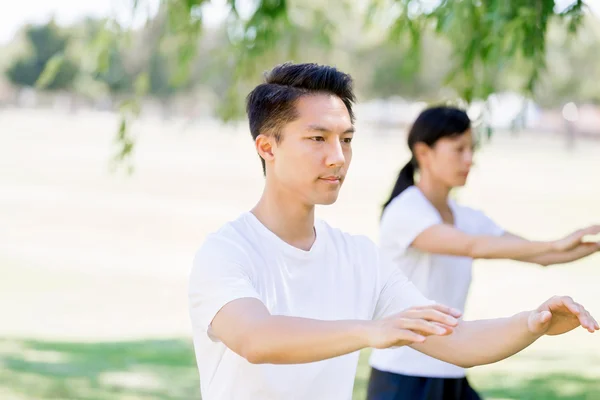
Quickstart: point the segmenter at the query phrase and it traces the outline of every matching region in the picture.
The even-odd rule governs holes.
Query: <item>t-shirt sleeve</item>
[[[477,234],[484,235],[497,236],[501,236],[505,234],[505,230],[497,224],[483,212],[478,210],[472,210],[472,217],[475,223],[477,231]]]
[[[252,283],[251,276],[251,268],[240,249],[226,241],[213,238],[208,238],[195,255],[189,282],[189,311],[194,331],[206,332],[210,338],[214,340],[210,331],[210,326],[215,315],[228,303],[234,300],[244,298],[255,298],[259,299],[259,295]]]
[[[418,235],[431,226],[443,223],[442,219],[437,211],[421,194],[413,190],[413,191],[402,194],[387,206],[382,216],[380,223],[380,242],[382,247],[389,247],[394,248],[394,251],[405,251],[412,243]]]
[[[402,311],[408,308],[423,305],[434,304],[435,302],[425,297],[421,292],[408,278],[399,268],[395,267],[391,261],[380,256],[377,257],[378,269],[378,274],[380,274],[380,280],[379,294],[374,313],[373,319],[380,319]]]

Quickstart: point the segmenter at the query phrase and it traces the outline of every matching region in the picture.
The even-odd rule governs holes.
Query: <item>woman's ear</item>
[[[415,159],[416,159],[419,166],[422,167],[428,163],[428,159],[430,156],[431,150],[432,150],[429,146],[424,143],[420,142],[417,142],[413,147],[413,152]]]

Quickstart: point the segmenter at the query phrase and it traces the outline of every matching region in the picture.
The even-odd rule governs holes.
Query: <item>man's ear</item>
[[[255,144],[257,152],[266,162],[274,160],[273,146],[274,148],[274,140],[273,136],[269,136],[261,134],[259,134],[255,140]]]

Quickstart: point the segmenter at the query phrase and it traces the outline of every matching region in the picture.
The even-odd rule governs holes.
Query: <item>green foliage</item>
[[[246,2],[227,0],[228,14],[218,32],[216,45],[201,46],[202,36],[208,33],[204,28],[204,8],[210,0],[161,0],[158,13],[149,17],[144,27],[133,31],[110,21],[92,24],[89,31],[91,47],[96,61],[94,77],[106,84],[112,94],[124,94],[126,98],[118,141],[123,145],[118,156],[124,159],[133,149],[133,142],[127,138],[129,128],[137,113],[131,105],[147,94],[163,99],[198,82],[209,86],[217,96],[216,114],[226,122],[242,115],[244,94],[259,80],[261,72],[283,61],[324,61],[339,65],[338,50],[346,51],[351,69],[363,72],[357,85],[367,96],[388,96],[399,95],[430,100],[440,100],[440,88],[446,88],[444,100],[450,100],[449,92],[460,102],[484,100],[492,93],[508,88],[533,96],[563,99],[575,90],[587,91],[587,99],[598,99],[592,87],[573,82],[580,77],[547,80],[548,71],[555,72],[554,65],[548,66],[548,39],[551,26],[560,26],[563,32],[576,33],[585,21],[585,2],[574,0],[561,11],[557,10],[555,0],[496,0],[423,2],[419,0],[370,0],[364,9],[350,1],[325,4],[317,1],[261,0]],[[56,36],[50,44],[39,47],[45,36],[34,30],[29,36],[34,48],[41,48],[55,57],[47,73],[41,81],[49,88],[66,84],[67,73],[60,79],[60,71],[69,66],[64,54],[66,39]],[[21,81],[36,82],[41,73],[25,60],[18,60],[8,74]],[[144,7],[145,0],[132,0],[133,13]],[[592,68],[570,68],[574,72],[596,73]],[[60,81],[53,86],[51,77]]]
[[[431,56],[423,53],[423,40],[427,32],[433,32],[447,42],[451,50],[442,82],[467,102],[486,98],[500,87],[502,76],[519,62],[520,74],[525,76],[518,89],[531,95],[546,67],[546,41],[549,23],[554,19],[566,21],[568,31],[576,31],[583,21],[585,3],[580,0],[574,1],[562,11],[558,12],[554,0],[541,0],[534,2],[527,0],[493,0],[471,1],[445,0],[435,4],[414,0],[371,0],[367,5],[363,29],[357,26],[352,35],[360,36],[374,30],[385,31],[390,43],[398,45],[402,52],[382,65],[375,66],[380,72],[388,74],[388,78],[374,81],[376,86],[384,87],[383,82],[400,78],[414,78]],[[302,51],[307,47],[306,34],[321,45],[330,48],[335,44],[351,6],[305,2],[294,2],[287,0],[256,0],[251,9],[240,9],[240,4],[234,0],[228,0],[229,14],[225,21],[228,42],[225,50],[229,55],[220,67],[230,84],[221,95],[222,106],[219,113],[224,120],[238,116],[238,108],[239,87],[249,81],[256,81],[259,72],[277,63],[291,59],[304,60]],[[161,9],[167,16],[167,28],[162,33],[169,36],[178,55],[176,71],[169,73],[175,83],[187,79],[197,51],[203,16],[202,8],[209,0],[162,0]],[[147,61],[154,69],[153,76],[163,76],[160,57],[154,56]],[[408,91],[419,90],[419,84],[414,84]],[[135,7],[139,7],[142,1],[135,1]]]
[[[10,81],[19,86],[27,86],[50,90],[66,89],[71,87],[78,72],[78,66],[65,55],[68,42],[68,37],[60,31],[54,23],[50,23],[37,26],[29,26],[26,30],[26,36],[29,47],[29,53],[17,59],[8,68],[6,74]]]
[[[161,11],[162,16],[166,15],[166,20],[163,29],[163,34],[168,36],[171,44],[170,49],[174,56],[175,61],[173,71],[169,75],[169,84],[175,87],[182,86],[185,82],[189,80],[192,64],[197,54],[197,46],[202,27],[201,23],[200,12],[201,6],[209,0],[163,0]]]
[[[549,23],[553,18],[569,20],[569,30],[574,31],[581,25],[584,5],[582,1],[576,1],[564,11],[559,13],[555,11],[555,0],[541,0],[533,2],[527,0],[443,1],[431,9],[424,9],[420,2],[411,0],[388,1],[378,1],[370,11],[369,18],[374,18],[377,12],[386,13],[392,3],[400,6],[401,11],[397,14],[390,27],[390,33],[393,38],[408,38],[412,48],[407,52],[406,62],[411,66],[411,70],[417,71],[423,62],[421,55],[421,38],[428,27],[434,27],[436,33],[450,44],[452,50],[451,67],[444,82],[456,91],[462,99],[468,102],[478,99],[485,99],[499,87],[501,76],[520,59],[521,73],[527,77],[519,89],[525,93],[532,94],[541,74],[545,70],[546,42]]]
[[[62,53],[58,53],[48,60],[42,72],[35,83],[37,88],[49,90],[54,90],[70,88],[78,72],[79,68],[74,62],[67,58]]]
[[[547,73],[540,77],[540,80],[534,91],[534,97],[539,104],[549,107],[560,106],[569,101],[588,102],[600,104],[600,82],[593,78],[600,74],[600,27],[597,20],[586,19],[581,24],[578,35],[574,36],[569,32],[571,21],[565,21],[560,24],[555,24],[550,31],[546,57]]]
[[[34,86],[37,79],[41,74],[42,70],[37,64],[28,60],[24,58],[20,58],[15,60],[7,69],[6,74],[9,80],[15,84],[21,86]]]
[[[111,45],[100,57],[99,62],[101,63],[94,78],[106,84],[110,92],[114,94],[131,92],[132,86],[132,82],[133,78],[124,65],[123,54],[116,45]]]

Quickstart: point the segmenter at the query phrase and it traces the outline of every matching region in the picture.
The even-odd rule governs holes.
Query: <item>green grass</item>
[[[0,398],[10,400],[170,400],[199,399],[198,377],[192,344],[185,340],[172,339],[123,342],[91,343],[73,343],[27,340],[0,340]],[[600,381],[597,377],[567,372],[545,372],[541,374],[511,374],[500,372],[474,373],[471,381],[486,399],[596,400],[600,391]],[[368,352],[362,352],[355,386],[354,399],[364,399],[369,371],[367,362]],[[542,370],[535,367],[561,361],[553,358],[536,358],[526,356],[528,363],[532,365],[531,371]],[[588,363],[600,361],[584,360]]]
[[[154,340],[130,342],[104,343],[70,343],[38,341],[27,341],[2,341],[0,349],[0,398],[31,399],[42,400],[51,399],[106,400],[122,399],[151,400],[181,400],[198,398],[198,377],[192,345],[184,340]]]
[[[596,377],[587,377],[573,373],[561,373],[557,372],[538,376],[531,376],[526,378],[507,374],[493,374],[476,379],[471,379],[474,386],[479,388],[484,398],[491,399],[548,400],[594,400],[599,398],[600,390],[600,380]]]

